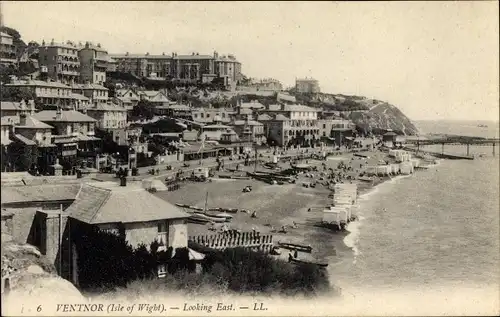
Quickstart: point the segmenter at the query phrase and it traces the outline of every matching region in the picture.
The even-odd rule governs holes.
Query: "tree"
[[[132,117],[144,120],[149,120],[153,118],[154,116],[154,107],[152,103],[146,100],[141,100],[137,105],[133,107],[132,113]]]

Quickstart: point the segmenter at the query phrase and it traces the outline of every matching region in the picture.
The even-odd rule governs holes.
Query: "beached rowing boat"
[[[278,242],[278,245],[283,248],[285,248],[291,250],[295,250],[303,252],[311,253],[312,251],[312,247],[310,246],[301,245],[297,244],[289,243]]]
[[[229,219],[225,217],[221,217],[211,216],[201,213],[194,213],[188,218],[194,220],[212,222],[219,223],[223,223],[227,221]]]
[[[289,260],[290,263],[297,264],[311,264],[316,265],[322,267],[327,267],[328,265],[328,263],[323,263],[313,262],[301,260],[296,259],[292,257],[290,257]]]

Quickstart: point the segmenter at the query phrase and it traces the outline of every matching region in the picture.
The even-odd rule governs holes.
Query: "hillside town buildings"
[[[100,167],[104,156],[112,157],[118,149],[125,151],[125,156],[130,156],[129,150],[149,156],[148,135],[154,131],[159,135],[174,133],[186,141],[193,142],[204,140],[224,143],[227,147],[242,147],[238,144],[265,144],[283,146],[314,146],[324,137],[341,142],[342,138],[349,137],[352,125],[336,122],[336,118],[319,119],[317,109],[298,104],[294,95],[283,91],[280,81],[270,78],[248,81],[235,92],[219,95],[223,103],[234,97],[238,101],[232,105],[200,107],[182,101],[174,102],[179,96],[171,97],[166,89],[143,88],[135,82],[129,85],[126,80],[110,89],[108,80],[111,72],[129,73],[139,79],[144,78],[184,85],[196,86],[208,83],[217,84],[219,88],[233,90],[243,77],[241,73],[241,64],[233,55],[207,54],[192,53],[188,54],[131,54],[111,55],[100,44],[67,42],[57,43],[52,41],[30,49],[38,52],[38,71],[20,79],[13,78],[1,88],[17,90],[32,96],[33,100],[2,101],[2,144],[6,153],[13,153],[24,147],[31,148],[23,164],[4,168],[10,171],[23,170],[41,174],[52,173],[74,173],[79,166]],[[142,122],[128,122],[134,109],[143,100],[146,107],[151,107],[153,119]],[[319,92],[319,85],[315,79],[297,79],[296,88],[298,92]],[[101,132],[116,145],[111,153],[102,147]],[[260,101],[252,99],[244,101],[245,89],[250,89],[249,93],[264,98]],[[6,41],[2,41],[2,52],[11,50],[9,36],[5,34]],[[197,158],[197,151],[187,155],[178,155],[179,159]],[[172,118],[172,122],[163,127],[160,122],[163,117]],[[116,159],[105,159],[106,164],[118,164]],[[261,103],[263,99],[273,100],[271,105]]]
[[[233,55],[221,56],[216,52],[212,55],[202,55],[194,52],[188,55],[180,55],[174,52],[170,55],[151,55],[148,53],[143,55],[133,54],[113,54],[109,56],[116,61],[116,71],[134,74],[139,77],[172,79],[182,83],[192,84],[201,83],[210,83],[218,79],[224,87],[234,90],[237,82],[241,79],[241,64]]]

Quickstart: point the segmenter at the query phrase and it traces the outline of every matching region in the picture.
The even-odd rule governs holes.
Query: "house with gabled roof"
[[[166,248],[170,247],[177,248],[187,247],[187,219],[189,215],[174,205],[152,194],[140,183],[128,183],[124,178],[121,183],[111,182],[97,182],[83,184],[77,195],[73,204],[65,211],[69,217],[83,223],[97,227],[101,230],[111,232],[123,237],[134,247],[144,244],[148,247],[155,239],[162,246]]]

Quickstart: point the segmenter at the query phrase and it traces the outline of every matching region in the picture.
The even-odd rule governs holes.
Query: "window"
[[[161,278],[165,277],[167,272],[166,267],[166,265],[164,264],[160,264],[162,265],[158,265],[158,277]]]
[[[204,118],[204,113],[202,113],[200,114],[201,118]]]
[[[207,113],[207,118],[211,117],[210,116],[210,115],[211,114]]]
[[[323,129],[326,129],[326,124],[323,124]]]
[[[157,240],[161,247],[162,246],[167,246],[168,244],[168,228],[166,220],[158,223],[158,229]]]

